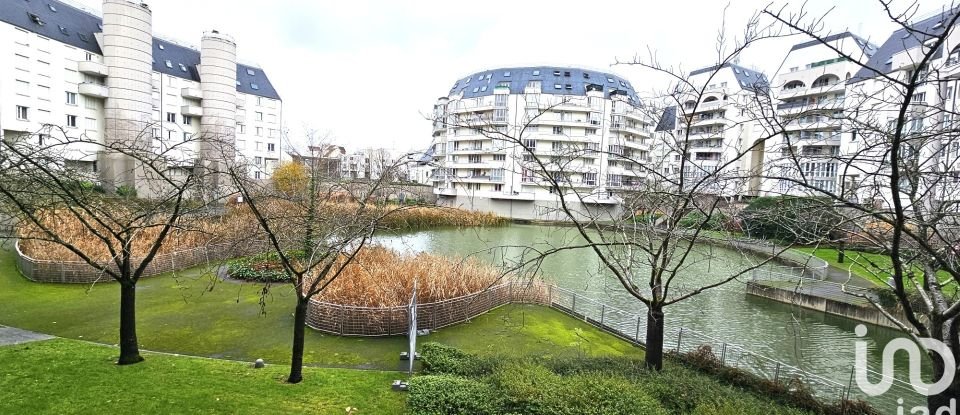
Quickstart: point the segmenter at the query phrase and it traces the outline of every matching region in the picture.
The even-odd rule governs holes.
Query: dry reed
[[[409,304],[415,280],[417,284],[417,302],[422,303],[437,302],[482,291],[498,281],[500,275],[496,269],[475,259],[458,259],[426,253],[411,255],[402,255],[382,246],[372,246],[363,250],[335,281],[316,297],[320,301],[344,305],[382,308]]]

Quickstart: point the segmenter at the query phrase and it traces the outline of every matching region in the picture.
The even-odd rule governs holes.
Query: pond
[[[668,329],[682,327],[696,331],[846,385],[850,384],[855,352],[855,321],[747,295],[743,288],[749,275],[666,308],[666,324]],[[456,256],[473,256],[499,266],[519,258],[527,247],[545,248],[569,245],[583,241],[573,228],[530,225],[512,225],[503,227],[460,229],[438,229],[400,235],[381,235],[377,242],[401,251],[424,252]],[[545,281],[624,310],[642,314],[646,312],[644,305],[629,295],[601,265],[597,256],[589,250],[569,250],[552,255],[542,264],[542,274]],[[734,250],[707,245],[700,247],[683,271],[683,286],[700,285],[729,276],[759,258],[748,258]],[[882,346],[902,335],[894,330],[871,326],[866,340],[869,344],[871,368],[880,368]],[[896,410],[896,398],[892,390],[888,397],[866,399],[884,410]],[[922,403],[919,397],[901,393],[911,406]],[[898,362],[897,377],[906,380],[905,364]]]

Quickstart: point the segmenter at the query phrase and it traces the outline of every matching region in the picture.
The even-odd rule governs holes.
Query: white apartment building
[[[390,150],[379,148],[369,148],[342,155],[340,158],[340,177],[354,179],[368,179],[375,180],[380,178],[385,170],[391,168],[395,162]]]
[[[838,189],[841,166],[840,160],[846,85],[861,66],[841,55],[838,51],[861,62],[866,62],[878,49],[864,39],[847,31],[824,38],[827,43],[811,41],[794,45],[784,59],[771,87],[776,100],[776,109],[780,124],[787,133],[766,140],[766,176],[772,178],[763,182],[763,195],[817,195],[819,191],[834,192]],[[806,186],[800,185],[796,181],[805,182]]]
[[[900,182],[901,189],[909,189],[916,184],[918,195],[929,195],[922,200],[936,203],[960,200],[960,140],[956,112],[958,108],[957,93],[960,84],[960,32],[954,30],[948,34],[946,43],[933,54],[934,59],[924,66],[919,64],[921,54],[929,51],[932,44],[923,33],[943,33],[948,12],[938,13],[913,23],[910,30],[902,28],[894,32],[875,52],[864,67],[853,75],[846,87],[846,110],[857,123],[846,126],[840,150],[842,165],[840,183],[849,200],[881,207],[892,206],[890,183],[890,133],[899,117],[900,107],[905,98],[900,90],[878,75],[883,74],[895,79],[906,80],[916,73],[921,82],[911,99],[905,118],[904,147],[898,155],[899,163],[916,164],[903,171],[915,170],[922,178],[913,183],[904,176]],[[856,108],[870,108],[867,112],[855,113]],[[907,204],[911,198],[904,194],[901,198]]]
[[[548,220],[563,219],[557,190],[549,185],[544,174],[549,174],[562,184],[565,199],[575,210],[596,209],[615,212],[619,209],[617,193],[635,188],[646,177],[640,165],[650,163],[651,127],[650,118],[638,110],[639,100],[629,81],[613,74],[576,68],[543,66],[493,69],[476,73],[456,81],[448,95],[439,99],[434,108],[433,142],[428,154],[433,154],[436,169],[432,177],[439,204],[492,212],[512,218]],[[547,163],[546,170],[535,166],[533,154]]]
[[[720,67],[710,67],[692,71],[688,80],[701,94],[694,92],[668,97],[676,104],[667,107],[658,125],[654,153],[659,175],[676,180],[682,173],[685,187],[695,188],[697,192],[731,199],[758,195],[761,185],[759,172],[764,162],[763,143],[765,137],[757,117],[758,111],[757,94],[767,95],[768,81],[763,73],[734,64],[726,64]]]
[[[235,141],[239,154],[252,163],[252,177],[267,178],[280,160],[280,133],[282,101],[261,67],[236,62],[236,44],[232,38],[214,30],[203,34],[198,49],[152,36],[152,12],[146,4],[117,0],[104,0],[101,15],[57,0],[32,1],[6,0],[0,10],[0,139],[13,140],[29,137],[41,141],[51,125],[64,127],[67,135],[94,139],[106,142],[133,137],[152,141],[154,148],[160,149],[173,142],[204,133]],[[122,176],[123,162],[116,155],[73,147],[68,153],[75,167],[98,173],[107,186],[138,185],[137,178]],[[184,168],[213,157],[212,147],[200,140],[192,150],[183,152],[179,161]]]

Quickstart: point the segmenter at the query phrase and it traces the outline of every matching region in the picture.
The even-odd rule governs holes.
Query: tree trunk
[[[127,281],[119,283],[121,291],[120,320],[120,356],[116,364],[123,365],[135,364],[144,360],[139,351],[136,329],[136,283]]]
[[[960,376],[955,376],[950,386],[944,391],[939,394],[930,396],[927,398],[929,414],[942,414],[941,408],[956,408],[958,403],[956,399],[960,399]],[[944,373],[944,368],[943,359],[938,356],[933,359],[934,373],[933,382],[941,379]],[[953,412],[945,412],[953,414]]]
[[[662,370],[663,365],[664,323],[664,316],[662,307],[658,306],[649,306],[647,316],[646,350],[645,357],[645,365],[647,369],[658,371]]]
[[[956,402],[960,397],[960,372],[954,378],[948,388],[939,394],[930,396],[927,399],[929,414],[956,413],[947,411],[945,412],[941,411],[942,408],[956,408],[960,402]],[[951,350],[955,363],[960,362],[960,343],[958,343],[958,329],[960,329],[960,318],[954,318],[951,322],[944,325],[948,328],[942,340]],[[937,353],[931,353],[933,365],[933,375],[932,382],[937,382],[943,377],[945,369],[945,363],[942,357]]]
[[[838,247],[838,263],[844,263],[845,259],[845,241],[841,240]]]
[[[290,373],[287,380],[288,383],[296,384],[302,381],[302,374],[305,334],[305,324],[308,300],[306,299],[299,299],[295,310],[294,333]]]

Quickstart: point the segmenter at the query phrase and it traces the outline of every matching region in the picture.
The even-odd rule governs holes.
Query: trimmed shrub
[[[830,203],[822,198],[784,196],[780,197],[761,197],[753,200],[740,214],[745,232],[751,237],[804,243],[812,243],[828,239],[830,234],[841,221],[840,216]]]
[[[420,351],[423,368],[425,373],[436,374],[446,374],[473,377],[482,376],[491,373],[495,366],[495,364],[493,360],[483,358],[464,352],[457,348],[437,343],[430,342],[422,345]]]
[[[425,375],[414,377],[409,384],[408,407],[412,415],[492,415],[501,414],[501,396],[489,385],[479,381],[448,375]]]
[[[520,363],[504,366],[493,375],[493,382],[503,392],[507,411],[532,415],[568,415],[591,414],[601,415],[666,414],[666,410],[637,384],[623,377],[596,373],[560,376],[541,366],[529,363]]]

